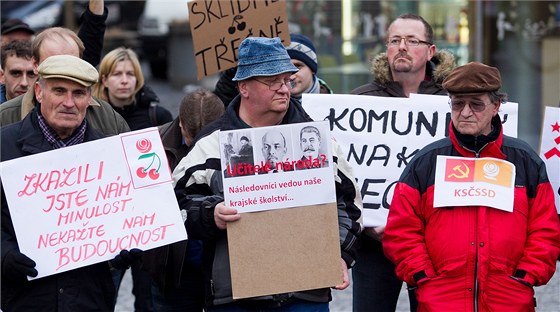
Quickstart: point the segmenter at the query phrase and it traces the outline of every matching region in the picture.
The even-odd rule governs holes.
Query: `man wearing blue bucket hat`
[[[326,288],[237,300],[233,300],[226,231],[228,223],[238,221],[241,217],[235,209],[224,205],[219,144],[219,130],[229,130],[306,122],[312,121],[298,103],[290,97],[293,85],[290,76],[297,71],[279,38],[257,38],[249,37],[242,42],[239,48],[237,73],[233,79],[237,84],[239,94],[231,101],[222,117],[202,130],[188,155],[180,161],[173,173],[175,189],[181,209],[187,212],[186,227],[190,238],[202,239],[204,243],[203,263],[206,279],[206,299],[207,311],[329,311],[328,303],[331,299],[330,289]],[[356,240],[362,229],[358,221],[360,215],[361,201],[351,169],[333,141],[333,160],[336,168],[335,176],[338,204],[339,229],[341,246],[343,283],[334,288],[343,290],[349,285],[348,270],[353,264],[356,251]]]

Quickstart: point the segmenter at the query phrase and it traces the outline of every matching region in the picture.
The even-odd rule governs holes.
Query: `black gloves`
[[[140,259],[142,255],[143,251],[139,249],[135,248],[129,251],[127,250],[123,250],[113,259],[108,262],[111,268],[119,270],[123,270],[129,268],[132,264]]]
[[[3,278],[18,279],[26,278],[27,276],[34,277],[38,276],[38,271],[35,269],[36,263],[31,259],[17,250],[11,250],[6,254],[2,263],[2,272]]]

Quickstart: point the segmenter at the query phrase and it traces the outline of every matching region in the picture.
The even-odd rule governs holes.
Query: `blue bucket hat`
[[[244,39],[239,47],[237,72],[232,81],[242,81],[257,76],[272,76],[284,73],[294,73],[299,70],[291,63],[291,59],[279,38],[251,37]]]

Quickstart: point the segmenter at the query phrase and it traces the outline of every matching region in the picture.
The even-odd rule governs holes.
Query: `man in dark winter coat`
[[[290,98],[290,91],[293,86],[290,77],[297,69],[291,62],[287,52],[279,38],[260,38],[248,37],[240,44],[238,69],[233,80],[237,82],[239,95],[234,98],[221,118],[204,128],[187,155],[174,170],[173,177],[180,207],[187,212],[186,228],[190,238],[202,239],[204,244],[203,257],[205,276],[207,311],[328,311],[328,303],[331,299],[330,289],[326,288],[271,295],[256,298],[233,300],[227,240],[227,229],[229,224],[243,218],[236,209],[224,204],[220,156],[219,137],[220,131],[306,122],[311,120],[296,100]],[[361,201],[349,166],[341,155],[340,150],[333,140],[333,156],[337,198],[338,219],[341,254],[341,275],[344,281],[335,289],[344,289],[349,285],[348,270],[354,263],[355,243],[361,230],[359,222]]]
[[[34,92],[36,96],[35,107],[23,120],[5,127],[1,128],[1,162],[48,151],[102,138],[102,134],[90,126],[89,122],[85,119],[86,111],[92,100],[91,87],[97,80],[98,73],[95,68],[88,63],[76,57],[67,55],[58,55],[47,58],[38,68],[40,79],[34,86]],[[2,214],[1,233],[1,261],[2,277],[1,310],[9,311],[112,311],[116,293],[111,276],[111,268],[123,269],[139,258],[141,251],[136,248],[130,251],[124,250],[111,261],[99,263],[29,281],[27,277],[34,277],[38,275],[35,261],[20,252],[6,197],[2,187],[1,192],[1,210]]]
[[[454,56],[447,51],[437,51],[433,41],[433,29],[422,17],[412,14],[405,14],[400,16],[392,22],[387,31],[386,52],[378,55],[371,61],[371,70],[374,76],[374,81],[353,90],[351,94],[392,97],[408,97],[412,93],[439,95],[447,95],[441,85],[442,81],[451,71],[454,67]],[[381,242],[385,226],[366,227],[360,237],[361,241],[356,264],[352,271],[353,277],[353,303],[354,311],[367,311],[373,307],[378,311],[395,311],[398,298],[403,282],[397,278],[394,271],[394,265],[384,256]],[[416,302],[413,289],[408,291],[411,304],[411,311],[416,311]]]

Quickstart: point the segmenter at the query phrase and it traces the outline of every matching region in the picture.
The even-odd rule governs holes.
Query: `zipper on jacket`
[[[474,312],[478,312],[478,280],[477,276],[478,264],[478,247],[476,250],[475,264],[474,277],[474,301],[473,299],[474,307]]]
[[[475,265],[474,276],[474,298],[473,303],[474,305],[473,310],[474,312],[478,312],[478,291],[479,293],[478,282],[477,274],[478,268],[478,245],[475,245],[476,247]],[[485,145],[480,148],[478,152],[472,150],[462,145],[461,145],[464,149],[473,153],[474,153],[475,157],[476,158],[480,158],[480,154],[489,143],[486,143]],[[477,218],[477,224],[478,222],[478,216]]]
[[[462,145],[460,146],[464,149],[471,152],[475,155],[475,158],[480,158],[480,154],[489,143],[486,143],[485,145],[480,148],[478,152],[477,152],[466,147]]]

